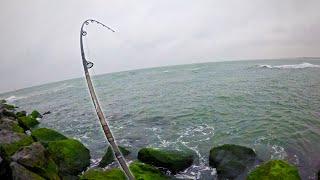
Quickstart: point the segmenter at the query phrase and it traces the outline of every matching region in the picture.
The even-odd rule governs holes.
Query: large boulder
[[[124,173],[120,169],[116,168],[114,169],[105,170],[99,169],[91,169],[87,171],[82,175],[80,176],[80,180],[125,180],[127,179]]]
[[[32,144],[33,140],[31,137],[26,135],[27,134],[19,133],[15,132],[6,130],[1,130],[0,133],[0,143],[1,155],[6,156],[4,157],[10,156],[13,154],[22,147]]]
[[[257,159],[255,152],[250,148],[245,147],[237,145],[227,144],[221,146],[215,147],[210,150],[209,161],[210,166],[216,168],[218,176],[221,179],[233,179],[247,172],[254,164]]]
[[[12,170],[12,178],[15,180],[45,180],[45,179],[33,172],[28,170],[28,169],[21,165],[15,162],[12,162],[10,165],[10,166]]]
[[[151,180],[166,180],[171,178],[169,177],[164,174],[159,170],[154,167],[147,164],[142,163],[138,162],[132,162],[129,167],[131,171],[135,177],[136,179]]]
[[[20,133],[24,133],[24,129],[19,126],[18,122],[12,119],[5,117],[4,117],[0,119],[0,130],[8,130]]]
[[[37,141],[41,142],[42,144],[46,146],[49,142],[54,141],[67,139],[67,137],[63,135],[58,132],[51,129],[45,128],[38,128],[40,129],[33,130],[31,134],[32,137]]]
[[[138,159],[143,162],[149,164],[159,167],[167,168],[169,170],[174,174],[187,168],[192,165],[193,161],[193,155],[190,153],[178,151],[161,150],[153,148],[143,148],[139,150],[138,155]]]
[[[86,169],[86,167],[90,165],[90,155],[89,151],[83,144],[76,140],[72,139],[67,139],[63,140],[55,141],[48,142],[48,146],[47,148],[52,158],[58,166],[59,168],[59,172],[61,176],[72,175],[76,175]]]
[[[47,179],[58,180],[59,178],[58,173],[58,169],[57,165],[53,162],[53,160],[49,158],[44,147],[39,142],[35,142],[29,146],[24,147],[15,153],[11,158],[13,161],[17,162],[30,170]]]
[[[110,146],[107,149],[107,151],[100,162],[99,163],[98,167],[103,167],[101,168],[105,167],[111,163],[115,160],[114,154]],[[126,156],[130,154],[130,151],[125,148],[126,147],[119,146],[118,147],[121,152],[123,156]]]
[[[247,180],[272,180],[276,179],[287,180],[300,180],[300,175],[299,177],[298,169],[294,166],[282,160],[272,160],[268,162],[261,165],[256,168],[248,175]]]

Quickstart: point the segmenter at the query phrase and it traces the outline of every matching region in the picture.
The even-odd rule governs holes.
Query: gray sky
[[[116,30],[115,34],[94,25],[87,27],[88,34],[86,38],[87,51],[89,58],[95,63],[94,70],[97,74],[141,68],[167,65],[230,60],[272,58],[307,56],[320,56],[320,25],[319,0],[225,0],[193,1],[183,0],[179,1],[167,0],[154,1],[150,0],[141,1],[101,0],[92,0],[88,1],[80,0],[19,0],[2,0],[0,9],[1,35],[0,73],[1,79],[0,92],[4,92],[35,85],[83,76],[79,45],[79,31],[81,23],[88,18],[94,18],[106,24]]]

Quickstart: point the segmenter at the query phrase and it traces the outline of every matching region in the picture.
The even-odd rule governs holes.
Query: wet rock
[[[282,160],[272,160],[268,162],[261,165],[256,168],[248,175],[247,180],[271,180],[275,179],[290,180],[300,180],[300,177],[297,169],[295,166],[291,165],[286,162]]]
[[[3,104],[3,108],[7,109],[8,110],[13,110],[18,107],[16,107],[16,106],[8,104]]]
[[[29,115],[32,117],[36,119],[37,118],[42,118],[42,116],[38,111],[34,110],[35,111],[31,111],[33,112]]]
[[[161,180],[170,179],[169,177],[164,174],[159,170],[154,167],[150,166],[150,165],[138,162],[132,162],[129,167],[131,171],[135,177],[136,179],[151,180]]]
[[[47,148],[51,157],[59,167],[59,172],[61,176],[68,175],[76,175],[86,169],[87,165],[88,167],[90,163],[90,154],[88,149],[82,144],[78,141],[73,139],[67,139],[63,140],[55,141],[48,142],[48,146]]]
[[[1,155],[7,156],[11,156],[13,154],[22,147],[30,145],[33,141],[33,139],[25,134],[6,130],[1,130],[0,133],[0,141]]]
[[[16,113],[17,118],[18,117],[27,116],[27,112],[25,111],[20,111]]]
[[[46,146],[49,142],[54,141],[67,139],[67,137],[63,135],[58,132],[51,129],[45,128],[38,128],[40,129],[33,130],[31,134],[32,137],[37,141],[41,142],[42,144]]]
[[[18,121],[20,126],[24,128],[25,130],[29,130],[39,124],[39,121],[35,120],[37,119],[30,115],[27,116],[24,116],[18,117]]]
[[[31,171],[30,171],[23,166],[15,162],[12,162],[10,165],[10,166],[12,170],[12,178],[15,180],[43,180],[45,179],[35,173]]]
[[[56,164],[47,156],[45,148],[39,142],[35,142],[29,146],[24,147],[14,154],[11,158],[12,160],[17,162],[30,170],[47,179],[57,180],[59,179],[58,172],[58,168]]]
[[[51,111],[48,111],[44,113],[41,115],[46,115],[51,114]]]
[[[0,130],[8,130],[20,133],[24,133],[24,129],[19,126],[18,122],[17,122],[14,120],[4,117],[0,119]]]
[[[3,109],[1,111],[1,117],[9,117],[16,118],[16,114],[11,110]]]
[[[227,144],[221,146],[212,148],[210,151],[209,162],[210,166],[216,168],[219,179],[233,179],[247,172],[246,171],[253,166],[256,160],[256,155],[254,151],[250,148],[245,147],[237,145]]]
[[[82,175],[80,176],[80,180],[125,180],[127,179],[125,175],[120,169],[116,168],[115,169],[111,169],[103,171],[105,170],[101,169],[91,169],[87,171]]]
[[[101,168],[105,167],[114,161],[115,159],[113,152],[110,146],[109,146],[106,153],[105,154],[102,159],[99,163],[98,167],[103,167]],[[123,156],[126,156],[130,154],[130,151],[125,148],[126,147],[118,146]]]
[[[11,179],[12,175],[11,168],[9,166],[9,162],[7,160],[0,156],[0,179]]]
[[[192,165],[193,161],[193,155],[189,153],[184,152],[176,151],[161,150],[153,148],[142,148],[138,153],[138,159],[143,162],[149,164],[153,165],[157,167],[163,167],[168,169],[174,174],[178,172],[183,170]]]

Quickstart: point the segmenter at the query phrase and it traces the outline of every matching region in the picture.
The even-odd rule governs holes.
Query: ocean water
[[[139,148],[148,146],[168,149],[187,150],[193,151],[197,158],[193,166],[177,176],[181,178],[190,178],[211,179],[215,174],[214,169],[208,168],[208,157],[210,148],[227,143],[232,143],[247,146],[253,148],[262,160],[277,159],[285,159],[297,166],[303,179],[316,179],[315,173],[320,169],[320,61],[307,59],[288,59],[284,60],[246,61],[195,64],[145,69],[101,75],[93,77],[94,84],[102,107],[119,145],[128,146],[133,151],[132,158],[136,156]],[[40,127],[47,127],[55,129],[70,137],[78,139],[90,149],[93,163],[102,157],[108,145],[98,122],[87,88],[84,77],[70,80],[33,87],[3,94],[0,97],[5,99],[21,108],[30,111],[37,108],[40,112],[51,111],[51,114],[45,116],[41,121]]]

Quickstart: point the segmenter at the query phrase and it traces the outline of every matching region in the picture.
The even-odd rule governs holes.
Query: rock
[[[10,156],[13,154],[22,147],[30,145],[33,141],[33,139],[25,134],[6,130],[1,130],[0,133],[0,142],[1,154],[5,156]]]
[[[24,133],[24,129],[19,126],[18,122],[15,121],[11,119],[4,117],[0,119],[0,130],[8,130],[20,133]]]
[[[8,110],[13,110],[18,107],[16,107],[16,106],[8,104],[3,104],[3,108],[7,109]]]
[[[153,165],[157,167],[163,167],[168,169],[174,174],[178,172],[183,170],[192,165],[193,161],[193,156],[192,154],[178,151],[172,151],[162,150],[151,148],[142,148],[138,153],[138,159],[143,162],[149,164]]]
[[[35,111],[31,111],[33,112],[29,115],[32,117],[36,119],[37,118],[42,118],[42,116],[38,111],[34,110]]]
[[[125,175],[120,169],[116,168],[114,169],[110,169],[103,171],[105,170],[99,169],[91,169],[87,171],[82,175],[80,176],[80,180],[125,180],[127,179]]]
[[[9,162],[5,159],[0,156],[0,179],[11,179],[12,175],[11,168],[9,166]]]
[[[48,142],[54,141],[67,139],[67,137],[63,135],[58,132],[51,129],[45,128],[38,128],[40,129],[33,130],[31,134],[32,137],[37,141],[41,142],[43,145],[47,146]]]
[[[25,111],[19,111],[21,112],[17,112],[16,115],[18,117],[27,116],[27,112]]]
[[[10,166],[12,170],[12,178],[15,180],[43,180],[45,179],[35,173],[31,171],[30,171],[21,165],[15,162],[12,162],[10,165]]]
[[[47,148],[51,157],[59,167],[59,171],[61,176],[68,175],[76,175],[86,169],[86,167],[90,165],[90,154],[88,149],[82,144],[78,141],[73,139],[66,139],[64,140],[54,141],[48,142],[48,146]]]
[[[14,112],[12,110],[2,109],[1,113],[1,117],[11,117],[16,118],[16,116]]]
[[[106,153],[105,154],[102,159],[99,163],[98,167],[103,167],[101,168],[105,167],[114,161],[115,159],[113,152],[110,146],[109,146]],[[122,146],[118,146],[123,156],[126,156],[130,154],[130,151],[123,147]]]
[[[300,177],[297,169],[295,166],[291,165],[286,162],[282,160],[272,160],[268,162],[261,165],[256,168],[248,175],[247,180],[272,180],[276,179],[289,180],[300,180]]]
[[[20,126],[24,128],[26,130],[28,130],[34,127],[39,124],[39,121],[35,120],[37,119],[30,115],[26,116],[24,116],[18,117],[18,121]]]
[[[210,166],[216,168],[219,179],[225,179],[223,178],[233,179],[246,172],[249,168],[253,166],[256,160],[256,155],[254,151],[252,149],[245,147],[237,145],[226,144],[218,147],[215,147],[210,150],[209,161]]]
[[[12,160],[17,162],[30,170],[47,179],[57,180],[60,179],[58,175],[58,168],[56,164],[47,156],[45,148],[39,142],[35,142],[29,146],[24,147],[18,151],[12,156]]]
[[[43,115],[51,114],[51,111],[48,111],[42,114]]]
[[[142,163],[138,162],[132,162],[129,167],[131,171],[135,177],[136,179],[151,180],[163,180],[170,179],[169,177],[164,174],[159,170],[147,164]]]

